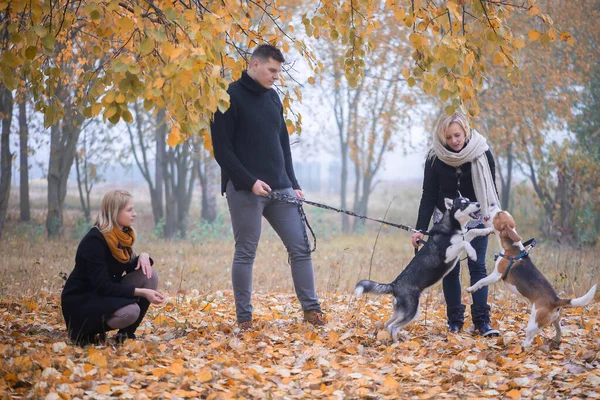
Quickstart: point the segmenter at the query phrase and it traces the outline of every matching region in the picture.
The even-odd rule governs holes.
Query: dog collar
[[[506,279],[510,270],[515,263],[515,262],[520,260],[528,255],[530,251],[534,248],[537,243],[534,237],[523,244],[525,248],[519,255],[512,257],[513,256],[508,256],[502,253],[500,253],[494,256],[494,261],[501,257],[510,261],[508,266],[501,278],[502,280]]]

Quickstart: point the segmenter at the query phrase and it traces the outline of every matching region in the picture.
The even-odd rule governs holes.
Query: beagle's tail
[[[356,285],[354,291],[355,295],[359,296],[365,293],[371,293],[380,295],[385,294],[389,294],[393,293],[393,288],[391,284],[383,284],[379,283],[369,280],[360,280]]]
[[[561,299],[557,302],[559,307],[581,307],[586,305],[590,303],[594,297],[598,285],[594,285],[584,296],[578,298],[572,299]]]

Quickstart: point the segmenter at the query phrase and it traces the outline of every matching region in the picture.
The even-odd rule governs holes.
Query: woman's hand
[[[424,234],[420,232],[415,232],[412,236],[412,243],[413,247],[418,248],[419,246],[418,240],[419,241],[424,239]]]
[[[164,295],[159,292],[152,289],[142,288],[136,288],[133,295],[138,296],[145,297],[150,303],[155,304],[159,304],[163,302],[166,298]]]
[[[295,192],[297,197],[301,199],[304,199],[304,195],[302,190],[300,189],[295,189],[294,192]]]
[[[142,269],[142,271],[147,278],[151,278],[152,276],[152,267],[150,263],[150,258],[148,254],[149,253],[141,253],[138,258],[137,265],[135,269],[135,270]]]

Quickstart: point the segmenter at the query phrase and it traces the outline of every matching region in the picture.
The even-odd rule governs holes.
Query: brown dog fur
[[[576,299],[560,299],[549,282],[535,266],[528,255],[514,262],[514,263],[505,279],[505,283],[508,289],[514,293],[523,296],[532,306],[531,318],[528,325],[524,347],[529,347],[537,334],[546,326],[553,324],[556,330],[556,334],[553,340],[553,345],[558,346],[561,340],[560,311],[562,307],[582,306],[586,305],[593,299],[596,288],[595,284],[586,295]],[[525,250],[520,236],[517,232],[514,219],[508,212],[497,209],[492,213],[492,225],[501,245],[505,256],[515,257]],[[492,274],[466,289],[470,292],[474,292],[483,286],[491,284],[501,280],[511,261],[503,257],[498,257]]]

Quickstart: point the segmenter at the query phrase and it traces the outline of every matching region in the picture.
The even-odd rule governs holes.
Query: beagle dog
[[[476,291],[482,287],[497,282],[502,279],[510,291],[525,298],[532,306],[530,319],[526,331],[526,338],[523,345],[525,349],[531,345],[536,335],[546,326],[553,324],[557,331],[552,344],[557,348],[560,344],[561,339],[560,312],[561,307],[580,307],[589,304],[594,297],[597,285],[593,286],[584,296],[574,299],[563,299],[559,298],[550,283],[535,266],[528,254],[520,236],[515,229],[515,222],[512,216],[506,211],[501,211],[496,205],[491,211],[491,224],[503,250],[497,257],[494,271],[487,277],[481,280],[465,290],[471,293]]]

